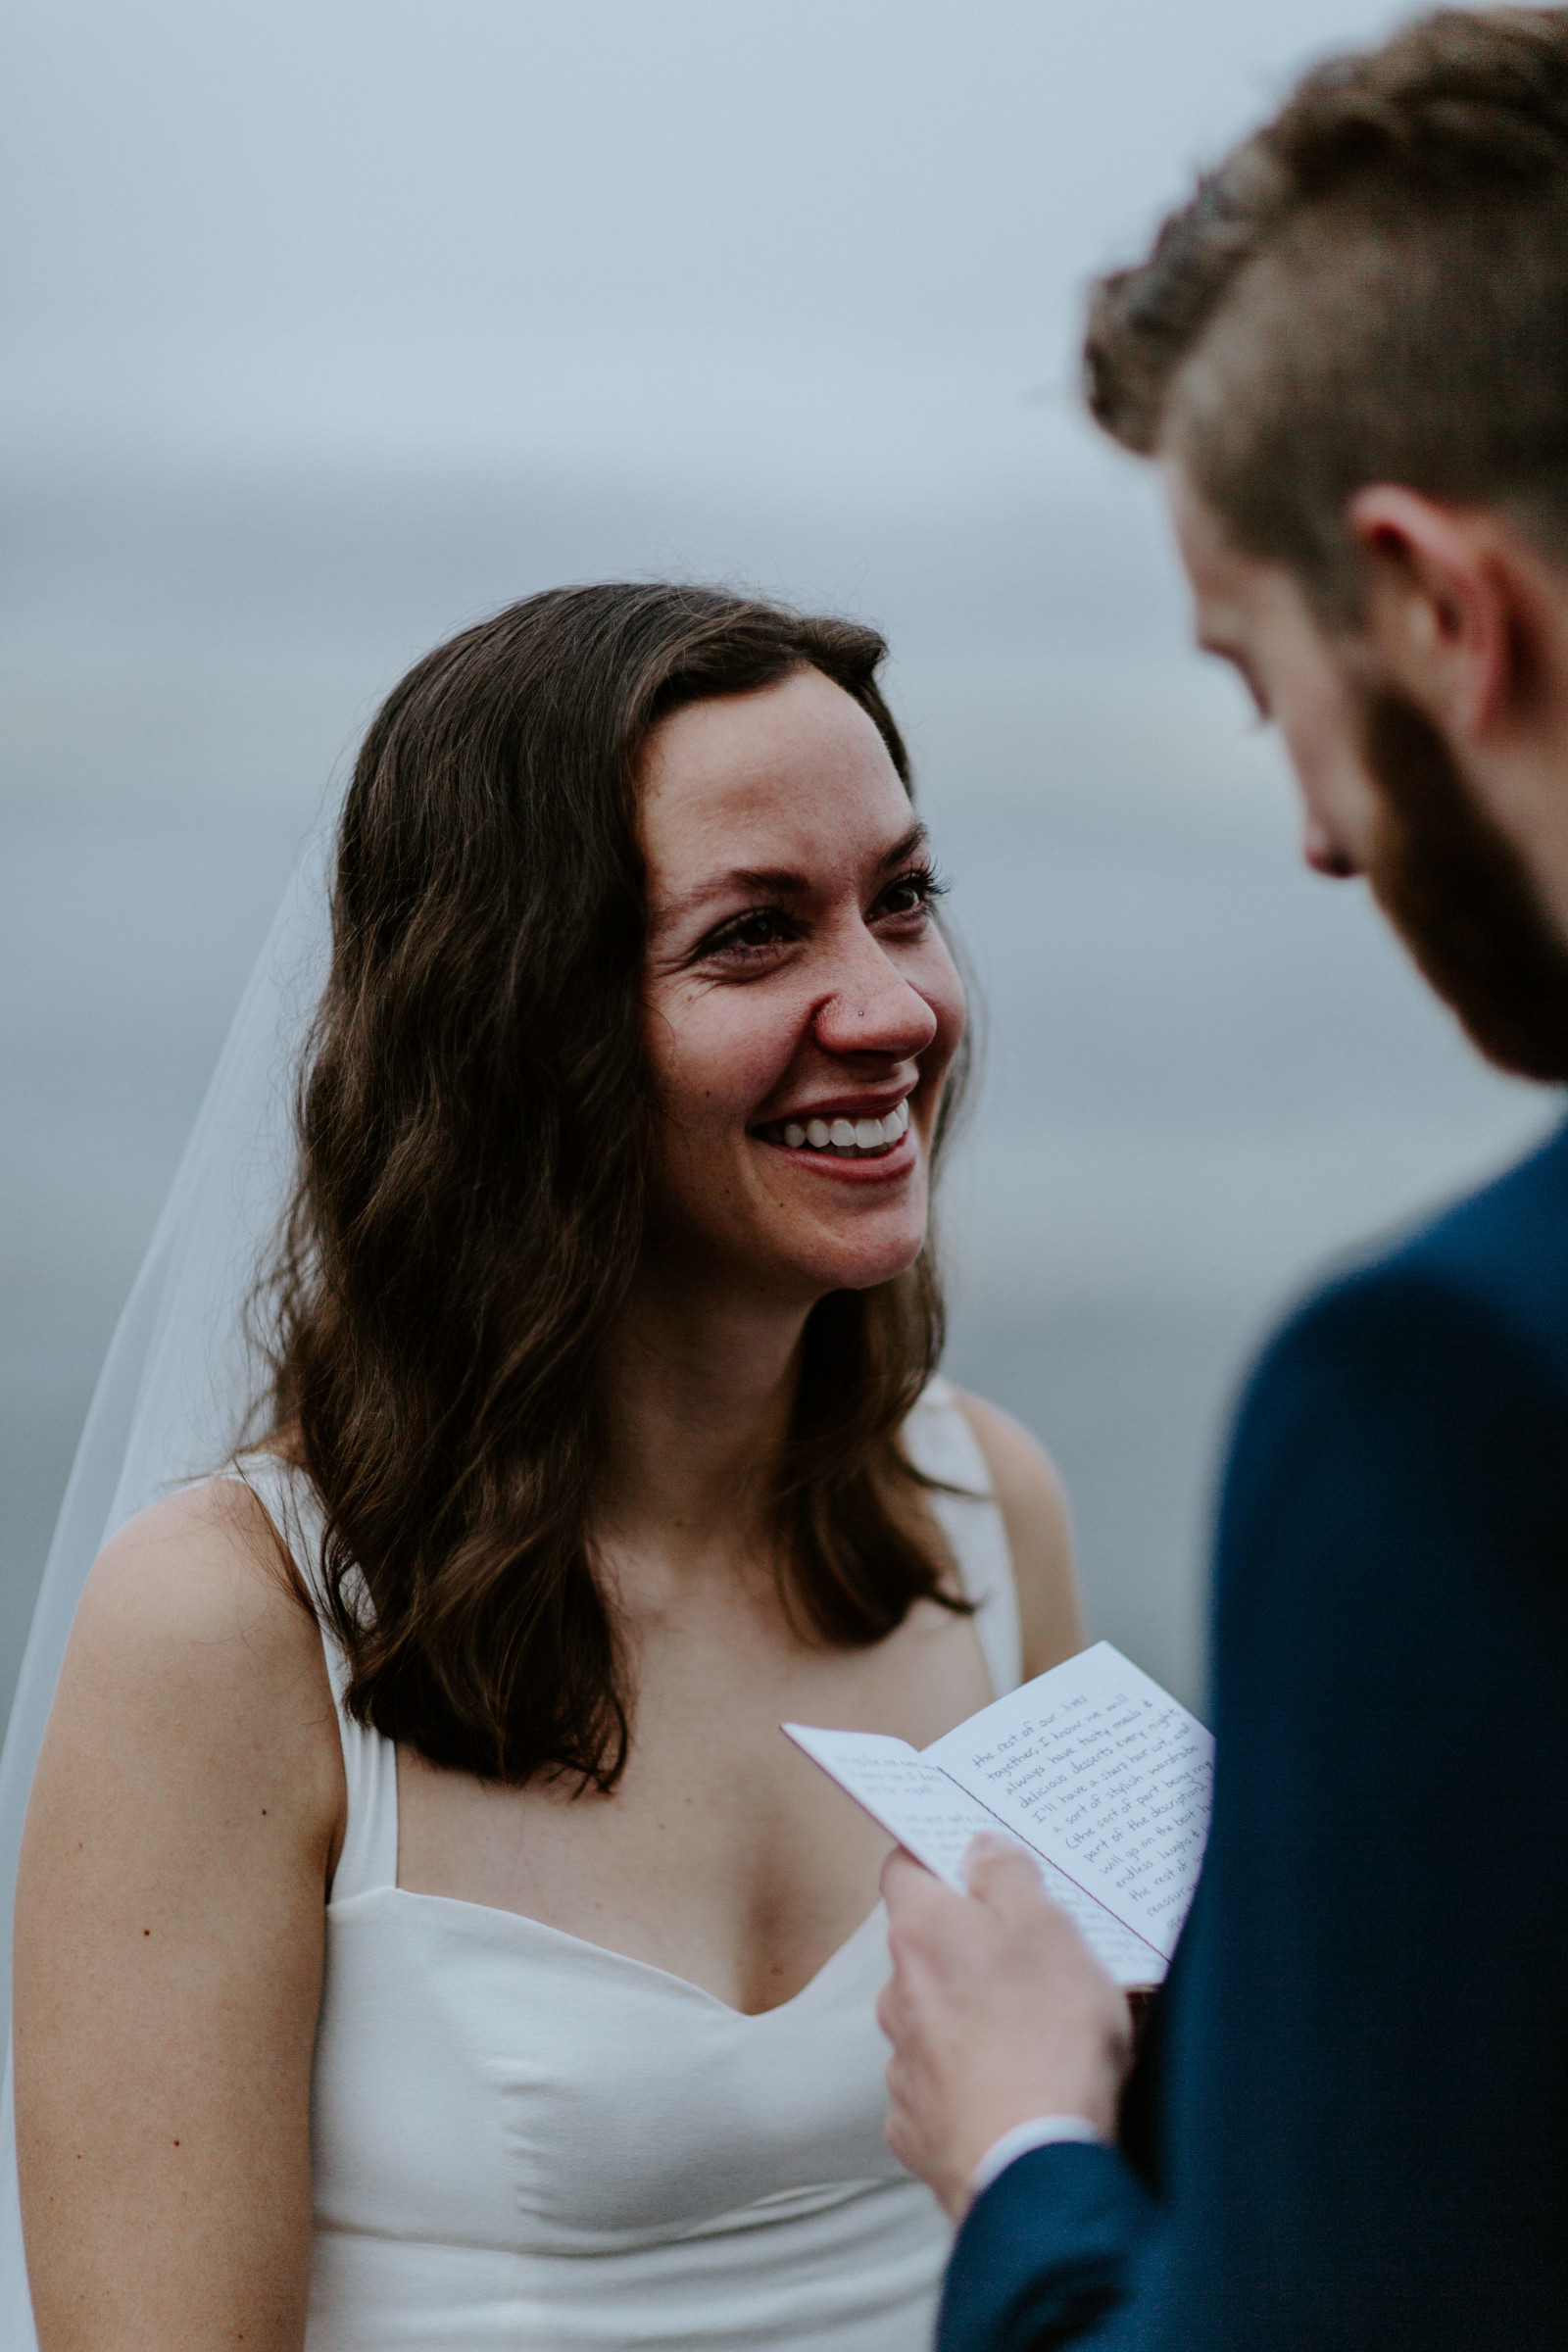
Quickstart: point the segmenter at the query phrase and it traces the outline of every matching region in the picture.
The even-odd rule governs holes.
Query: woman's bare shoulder
[[[171,1638],[205,1647],[228,1633],[287,1651],[320,1643],[280,1538],[259,1497],[238,1478],[218,1477],[155,1501],[126,1522],[107,1543],[88,1575],[77,1625],[118,1624],[125,1634],[161,1644]]]
[[[1037,1675],[1082,1647],[1086,1639],[1065,1494],[1054,1465],[1034,1436],[1002,1408],[964,1390],[955,1395],[985,1460],[1007,1534],[1017,1591],[1026,1676]]]
[[[181,1745],[192,1740],[207,1753],[241,1753],[257,1741],[320,1754],[328,1767],[336,1752],[335,1718],[320,1634],[284,1548],[261,1501],[239,1479],[216,1478],[150,1504],[115,1534],[91,1568],[74,1625],[56,1706],[92,1713],[104,1728],[152,1730]]]

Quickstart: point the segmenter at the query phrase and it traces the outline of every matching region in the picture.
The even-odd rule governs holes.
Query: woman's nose
[[[933,1006],[900,972],[874,940],[863,934],[862,944],[843,971],[835,975],[837,986],[819,1004],[812,1028],[817,1042],[824,1051],[839,1055],[861,1053],[899,1059],[912,1058],[930,1046],[939,1025]]]

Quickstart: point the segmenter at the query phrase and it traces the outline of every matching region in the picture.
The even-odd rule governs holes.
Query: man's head
[[[1502,10],[1428,17],[1375,52],[1319,69],[1165,225],[1148,261],[1096,289],[1086,356],[1090,405],[1110,433],[1163,466],[1203,642],[1235,662],[1284,736],[1305,799],[1307,858],[1328,873],[1363,872],[1432,981],[1493,1058],[1539,1077],[1568,1077],[1568,11]]]

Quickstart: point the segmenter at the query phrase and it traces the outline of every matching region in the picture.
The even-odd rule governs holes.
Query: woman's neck
[[[607,1476],[599,1517],[599,1538],[614,1558],[684,1564],[694,1574],[765,1545],[766,1504],[773,1471],[785,1443],[796,1395],[807,1305],[733,1296],[702,1298],[688,1280],[651,1270],[641,1275],[608,1362]]]

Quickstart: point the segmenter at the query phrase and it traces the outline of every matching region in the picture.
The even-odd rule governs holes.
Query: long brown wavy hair
[[[607,584],[536,595],[440,646],[403,678],[369,727],[341,814],[332,907],[332,960],[298,1089],[298,1177],[275,1264],[260,1295],[270,1360],[270,1440],[307,1469],[325,1507],[319,1599],[347,1654],[352,1713],[435,1762],[512,1785],[548,1771],[611,1789],[629,1752],[631,1696],[614,1622],[595,1571],[590,1527],[603,1447],[602,1366],[638,1267],[656,1101],[640,1039],[645,880],[638,841],[638,772],[650,730],[678,706],[761,689],[809,664],[843,687],[872,718],[906,788],[910,763],[875,679],[886,646],[871,629],[691,586]],[[907,1272],[871,1290],[824,1297],[808,1318],[794,1416],[770,1499],[785,1597],[805,1631],[833,1645],[872,1645],[922,1596],[961,1608],[899,1430],[941,1354],[943,1303],[930,1247]],[[957,1062],[936,1132],[946,1133],[963,1071]]]

